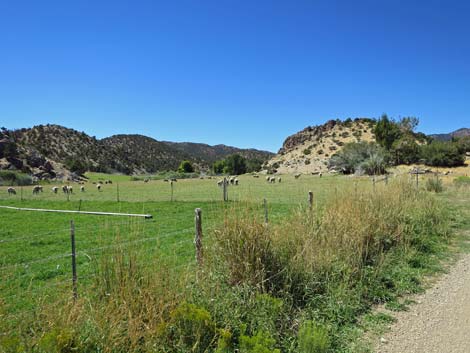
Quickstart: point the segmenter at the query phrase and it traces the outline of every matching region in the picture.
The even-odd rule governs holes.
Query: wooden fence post
[[[228,181],[226,177],[224,177],[223,182],[223,198],[224,202],[228,201],[228,193],[227,191]]]
[[[385,184],[388,185],[388,174],[385,174]]]
[[[73,298],[75,302],[78,297],[77,284],[77,276],[76,261],[76,257],[75,236],[75,231],[74,222],[72,219],[70,223],[71,227],[70,229],[71,239],[71,243],[72,255],[71,253],[72,261],[72,278],[73,294]]]
[[[174,189],[172,188],[174,188],[173,184],[173,180],[170,180],[171,194],[171,202],[173,202],[173,195]]]
[[[375,191],[376,181],[375,176],[373,176],[372,180],[373,184],[373,188]]]
[[[119,204],[120,200],[119,187],[119,183],[116,184],[117,188],[117,201]]]
[[[313,193],[314,192],[310,191],[308,193],[309,207],[311,211],[313,208]]]
[[[81,211],[81,207],[82,199],[81,200],[80,198],[79,203],[78,211]]]
[[[21,186],[20,189],[21,201],[23,201],[23,186]]]
[[[417,169],[416,174],[416,186],[418,190],[419,188],[419,174]]]
[[[194,241],[196,253],[196,261],[200,267],[203,263],[203,259],[202,238],[202,212],[200,208],[196,208],[195,211],[195,237]]]
[[[265,223],[267,226],[268,222],[268,212],[267,201],[265,197],[263,200],[264,208],[264,213]]]

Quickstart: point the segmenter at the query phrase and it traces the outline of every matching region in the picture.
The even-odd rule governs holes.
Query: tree
[[[247,167],[245,158],[238,154],[228,156],[225,160],[225,163],[224,172],[230,174],[238,175],[246,173]]]
[[[403,134],[411,134],[419,124],[419,119],[416,117],[405,117],[400,120],[398,124]]]
[[[178,172],[183,173],[190,173],[194,172],[194,168],[190,162],[191,161],[185,160],[181,162],[178,168]]]
[[[387,150],[390,150],[394,142],[400,138],[402,134],[401,130],[398,124],[387,116],[385,113],[377,122],[373,132],[374,132],[376,139],[377,143],[383,147]]]
[[[213,172],[216,174],[222,174],[224,171],[225,166],[225,162],[224,160],[221,160],[214,162],[212,166]]]
[[[81,160],[77,158],[69,158],[65,163],[65,164],[69,170],[79,175],[83,175],[88,169],[87,165]]]
[[[392,148],[392,153],[395,160],[395,164],[409,164],[416,163],[420,158],[420,148],[415,139],[413,135],[405,135],[394,142]]]

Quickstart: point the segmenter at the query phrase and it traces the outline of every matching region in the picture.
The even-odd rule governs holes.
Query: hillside
[[[450,133],[437,134],[433,134],[429,136],[437,140],[444,141],[450,141],[453,137],[458,138],[470,136],[470,128],[462,128]]]
[[[331,120],[322,125],[314,126],[310,126],[297,133],[290,136],[285,140],[282,147],[274,157],[267,162],[266,167],[269,170],[280,173],[311,173],[326,172],[329,159],[334,154],[340,150],[347,143],[352,142],[365,141],[370,142],[375,140],[372,130],[374,124],[373,120],[366,118],[358,118],[354,120],[348,119],[344,121],[336,120]]]
[[[4,129],[0,134],[0,169],[15,169],[30,173],[40,178],[70,177],[69,169],[80,168],[93,171],[131,173],[153,173],[166,170],[175,170],[183,159],[191,160],[198,169],[208,169],[213,161],[234,153],[239,153],[250,159],[259,158],[264,162],[274,154],[269,152],[247,149],[241,149],[222,145],[210,146],[205,144],[161,142],[149,137],[141,135],[128,135],[122,134],[109,137],[100,140],[81,132],[58,125],[40,125],[30,128],[25,128],[12,131]]]
[[[206,144],[186,142],[179,143],[163,141],[163,143],[177,150],[183,154],[188,156],[192,159],[200,161],[203,164],[211,164],[215,161],[223,159],[232,154],[239,154],[248,159],[257,159],[263,161],[265,161],[272,157],[274,154],[270,152],[253,149],[242,149],[221,144],[212,146]]]

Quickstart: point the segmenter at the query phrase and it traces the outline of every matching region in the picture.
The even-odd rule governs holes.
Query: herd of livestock
[[[73,186],[69,185],[64,185],[60,188],[57,186],[53,186],[51,189],[52,193],[57,194],[60,189],[61,189],[64,194],[73,194]],[[33,196],[43,192],[44,190],[42,185],[34,185],[32,189]],[[16,189],[13,187],[9,187],[8,186],[7,191],[9,195],[16,195]],[[96,187],[98,191],[101,191],[102,187],[102,183],[98,183],[97,182]],[[79,188],[81,192],[85,192],[85,186],[81,184]],[[106,181],[107,184],[113,182],[111,181]]]
[[[221,187],[225,185],[230,185],[239,186],[239,179],[233,176],[229,176],[224,178],[217,181],[217,185]],[[54,186],[50,189],[55,194],[59,193],[60,188],[64,194],[73,194],[73,186],[69,185],[63,185],[62,187]],[[280,176],[270,176],[266,176],[266,181],[269,183],[281,183],[282,180]],[[43,186],[39,185],[34,185],[32,189],[33,196],[43,192]],[[16,195],[16,189],[13,187],[8,187],[7,191],[9,195]],[[165,182],[172,184],[178,180],[175,177],[170,179],[164,179]],[[97,183],[93,182],[95,185],[98,191],[102,191],[102,183],[100,182]],[[84,184],[79,186],[80,192],[85,192],[85,188]],[[112,180],[107,180],[103,182],[103,183],[108,184],[112,184]],[[297,179],[302,175],[299,173],[294,175],[295,179]],[[259,178],[259,175],[256,174],[252,176],[255,178]],[[144,182],[148,183],[149,179],[145,179]],[[319,174],[320,178],[322,176],[320,172]]]

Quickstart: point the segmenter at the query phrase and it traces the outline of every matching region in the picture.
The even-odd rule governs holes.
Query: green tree
[[[392,148],[392,156],[393,154],[395,164],[409,164],[416,163],[420,158],[420,148],[415,139],[413,135],[405,135],[394,142]]]
[[[190,173],[194,172],[194,168],[192,164],[187,160],[185,160],[181,162],[178,168],[178,172],[183,173]]]
[[[66,167],[71,171],[77,174],[82,175],[88,170],[86,163],[81,160],[77,158],[73,159],[73,158],[69,159],[65,162]]]
[[[214,162],[212,166],[213,172],[216,174],[222,174],[224,171],[225,166],[225,162],[224,160],[221,160]]]
[[[238,154],[228,156],[225,160],[225,163],[224,172],[230,174],[238,175],[246,173],[247,167],[245,158]]]
[[[385,113],[377,122],[375,127],[373,131],[375,135],[377,143],[383,147],[387,150],[391,149],[394,142],[400,138],[402,134],[401,130],[398,124],[387,116]]]

